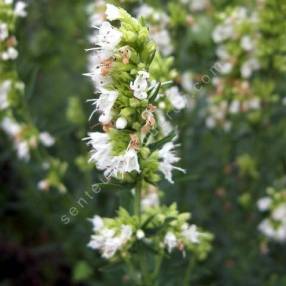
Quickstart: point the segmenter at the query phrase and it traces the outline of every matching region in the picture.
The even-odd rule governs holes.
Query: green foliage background
[[[57,141],[50,154],[69,163],[64,180],[68,192],[62,195],[56,190],[41,192],[35,187],[41,176],[34,159],[28,164],[19,162],[3,134],[0,138],[0,254],[0,285],[129,285],[120,265],[110,266],[95,253],[86,247],[91,230],[88,218],[97,213],[101,215],[113,215],[119,203],[119,193],[125,190],[103,190],[92,199],[88,198],[85,192],[91,192],[91,185],[99,182],[100,174],[85,164],[88,149],[81,140],[88,128],[88,116],[91,110],[86,100],[93,96],[93,87],[82,74],[86,71],[87,58],[84,49],[89,47],[87,36],[89,32],[87,17],[85,11],[88,1],[70,0],[34,0],[29,2],[28,17],[19,23],[18,36],[20,56],[17,64],[21,78],[27,86],[25,98],[37,126],[52,133]],[[265,192],[266,187],[285,174],[286,164],[285,152],[286,134],[285,106],[274,104],[265,109],[262,120],[253,124],[240,117],[236,128],[227,134],[220,129],[208,130],[200,112],[206,102],[199,99],[200,104],[193,112],[187,111],[177,116],[181,134],[181,165],[188,170],[187,176],[179,175],[174,186],[164,184],[162,188],[166,194],[165,200],[170,203],[176,201],[180,210],[192,212],[195,223],[214,233],[215,237],[212,253],[205,261],[191,265],[191,285],[202,286],[243,286],[286,286],[285,264],[286,260],[286,245],[264,242],[256,228],[262,217],[256,207],[256,202]],[[175,64],[179,71],[190,69],[203,74],[208,72],[215,59],[215,49],[210,36],[213,25],[203,18],[210,33],[196,34],[179,26],[172,31],[176,39]],[[189,262],[178,256],[164,264],[161,280],[162,285],[182,285],[182,277]],[[276,86],[276,94],[282,98],[286,89],[284,78],[285,74],[270,68],[269,73]],[[215,13],[236,5],[251,4],[247,1],[218,1],[212,1],[213,9],[207,17],[214,18]],[[285,27],[284,18],[274,17],[271,10],[265,19],[273,22],[275,29]],[[268,48],[285,54],[285,44],[277,51],[279,44],[269,40]],[[164,5],[172,10],[174,20],[181,17],[169,0]],[[69,214],[72,207],[77,207],[79,211],[75,217]],[[79,198],[85,198],[85,208],[78,207]],[[64,214],[70,218],[69,224],[64,224],[61,218]],[[266,34],[269,28],[265,23]]]

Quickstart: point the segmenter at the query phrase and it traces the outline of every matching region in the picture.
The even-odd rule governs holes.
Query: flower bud
[[[127,108],[129,107],[122,109],[120,113],[120,115],[121,115],[126,118],[127,118],[132,115],[134,111],[133,110],[132,108]]]
[[[140,152],[143,158],[143,159],[147,159],[150,153],[150,149],[146,147],[142,147],[144,148],[141,148]]]
[[[140,229],[136,232],[136,235],[137,239],[141,240],[142,239],[145,237],[145,233]]]
[[[116,122],[116,124],[115,124],[117,129],[124,129],[127,125],[127,120],[123,117],[119,117]]]

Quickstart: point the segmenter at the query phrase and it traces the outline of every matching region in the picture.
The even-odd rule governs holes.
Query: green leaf
[[[150,93],[149,97],[149,101],[152,102],[154,102],[156,98],[156,97],[159,92],[161,86],[161,82],[157,82],[156,84]]]
[[[147,63],[146,64],[148,68],[151,64],[155,56],[157,51],[155,49],[150,55],[147,60]]]
[[[171,134],[156,142],[149,145],[148,147],[153,151],[159,149],[166,143],[173,140],[176,136],[175,132],[173,131]]]
[[[143,230],[147,227],[150,222],[155,218],[157,214],[155,214],[151,216],[145,220],[145,223],[144,221],[141,227]]]
[[[83,281],[89,278],[92,274],[92,269],[87,262],[83,261],[79,261],[75,266],[73,272],[73,280],[78,282],[79,281]]]

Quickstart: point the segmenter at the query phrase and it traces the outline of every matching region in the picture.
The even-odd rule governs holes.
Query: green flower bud
[[[140,152],[143,158],[143,159],[147,159],[149,157],[150,153],[150,149],[146,147],[144,147],[140,149]]]
[[[120,115],[126,118],[128,118],[134,113],[134,109],[132,108],[127,107],[125,108],[120,111]]]
[[[136,122],[132,124],[132,128],[138,131],[141,129],[141,124],[138,122]]]

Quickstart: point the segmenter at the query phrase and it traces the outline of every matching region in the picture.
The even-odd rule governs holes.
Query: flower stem
[[[134,213],[137,217],[138,216],[140,222],[141,224],[141,200],[142,184],[141,179],[140,179],[137,184],[135,190],[135,194],[134,209]]]
[[[146,254],[142,249],[141,247],[139,254],[139,268],[141,280],[141,284],[145,286],[150,286],[152,285],[149,280],[148,274],[147,259]],[[136,185],[135,191],[134,210],[134,214],[139,218],[139,222],[141,225],[141,203],[142,185],[142,181],[140,177]]]
[[[191,272],[194,265],[195,260],[192,257],[189,261],[186,271],[184,278],[184,280],[183,285],[185,286],[189,286],[190,284],[189,285],[190,280]]]
[[[161,266],[163,257],[163,254],[160,254],[155,257],[156,260],[154,272],[153,274],[154,286],[158,286],[159,284],[158,285],[159,281],[158,278],[160,271]]]

